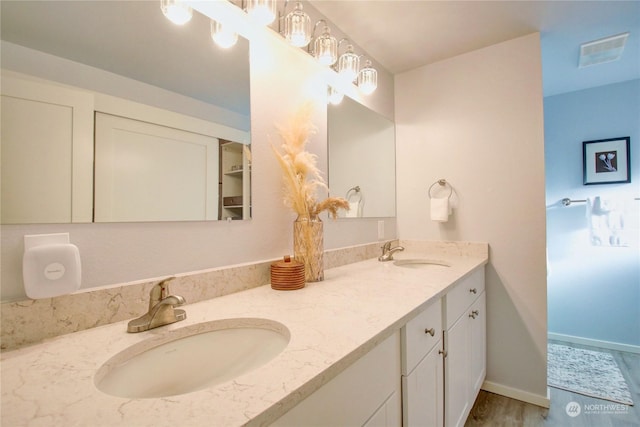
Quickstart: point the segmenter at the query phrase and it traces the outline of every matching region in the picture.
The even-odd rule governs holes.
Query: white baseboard
[[[548,332],[548,339],[552,340],[584,345],[589,346],[609,349],[612,350],[621,351],[640,354],[640,346],[619,343],[601,340],[592,339],[569,335]]]
[[[547,395],[545,396],[540,395],[524,391],[485,380],[482,385],[481,389],[490,392],[514,399],[546,408],[550,408],[550,392],[547,387]]]

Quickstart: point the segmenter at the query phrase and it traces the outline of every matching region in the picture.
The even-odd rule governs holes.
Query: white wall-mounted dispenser
[[[32,235],[24,235],[25,250],[23,258],[23,278],[25,290],[28,297],[32,299],[48,298],[71,293],[79,289],[81,284],[81,267],[79,251],[77,247],[69,242],[69,233],[58,233],[54,234]]]

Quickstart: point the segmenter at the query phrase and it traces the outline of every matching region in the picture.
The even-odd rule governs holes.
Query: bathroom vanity
[[[486,369],[486,335],[484,279],[484,267],[477,267],[446,290],[441,297],[433,299],[400,329],[332,380],[275,422],[273,426],[296,426],[351,425],[374,426],[464,426],[485,377]],[[420,263],[398,257],[396,265],[411,264],[411,268],[424,269],[427,278],[430,271],[439,270],[437,262]],[[451,268],[455,263],[441,267]]]
[[[432,263],[409,263],[379,262],[375,258],[325,270],[325,280],[296,291],[275,291],[267,285],[184,306],[187,320],[137,334],[127,334],[125,321],[54,338],[42,343],[2,353],[2,424],[17,426],[40,422],[51,426],[82,425],[128,426],[135,425],[315,425],[463,425],[484,378],[485,350],[484,266],[488,260],[487,244],[402,242],[407,251],[395,255],[398,260],[426,260]],[[117,355],[139,353],[186,330],[193,330],[219,322],[278,325],[288,342],[281,352],[259,367],[204,389],[166,397],[136,398],[117,397],[100,391],[95,385]],[[164,369],[188,372],[193,367],[178,362],[166,364]]]

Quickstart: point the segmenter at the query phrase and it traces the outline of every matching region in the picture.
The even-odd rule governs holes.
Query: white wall
[[[540,42],[538,34],[531,34],[398,75],[395,81],[397,138],[398,234],[401,239],[484,241],[490,243],[490,263],[487,267],[488,366],[486,387],[503,394],[542,404],[546,403],[546,288],[543,110]],[[444,224],[430,221],[427,188],[439,178],[445,178],[454,187],[458,200],[453,216]]]
[[[269,143],[278,144],[278,136],[274,125],[285,121],[296,108],[309,99],[318,107],[314,119],[318,131],[308,149],[318,154],[321,169],[326,171],[326,70],[315,63],[309,55],[289,46],[271,30],[258,30],[251,37],[251,124],[253,164],[252,179],[253,220],[228,223],[216,222],[176,222],[107,224],[18,225],[1,227],[2,301],[23,299],[22,274],[23,235],[62,232],[69,232],[71,241],[79,247],[83,271],[83,288],[107,285],[157,277],[226,265],[277,258],[292,253],[292,223],[294,216],[282,205],[280,172]],[[325,249],[378,241],[377,220],[325,220]],[[380,72],[381,89],[371,96],[370,103],[384,107],[387,117],[393,102],[393,87],[390,77]],[[395,218],[385,218],[386,237],[395,237]]]
[[[640,79],[628,81],[549,97],[544,99],[545,115],[545,145],[549,273],[548,289],[549,331],[552,337],[640,352],[640,203],[633,198],[640,197],[640,141]],[[585,186],[582,182],[583,172],[582,149],[583,141],[623,137],[630,136],[630,183]],[[565,208],[560,201],[566,197],[576,200],[592,199],[597,196],[620,203],[618,213],[624,215],[624,227],[621,233],[627,245],[622,247],[592,246],[590,240],[586,203],[575,203]]]

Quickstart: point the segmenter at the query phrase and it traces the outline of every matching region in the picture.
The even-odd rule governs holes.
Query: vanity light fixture
[[[355,81],[358,76],[360,61],[359,55],[355,54],[353,45],[346,38],[342,38],[338,44],[338,49],[343,42],[348,42],[346,50],[338,59],[337,71],[340,76],[345,78],[345,80],[351,82]]]
[[[358,86],[360,90],[363,94],[368,95],[372,93],[376,90],[377,86],[377,70],[374,69],[370,60],[366,60],[365,64],[358,74]]]
[[[328,85],[328,102],[333,105],[337,105],[341,103],[344,97],[344,94],[338,91],[332,87]]]
[[[269,25],[275,20],[276,16],[276,0],[248,0],[247,7],[247,14],[257,23],[261,25]]]
[[[190,6],[186,5],[179,0],[161,0],[161,9],[163,13],[169,20],[178,25],[183,25],[192,19],[193,11]]]
[[[337,53],[338,43],[336,38],[330,34],[330,29],[325,20],[321,19],[315,24],[312,39],[319,24],[323,23],[324,25],[323,31],[321,35],[315,38],[313,45],[313,49],[312,54],[320,64],[331,66],[337,61]]]
[[[210,22],[211,32],[211,36],[214,42],[219,46],[226,49],[232,47],[237,43],[238,39],[238,34],[232,30],[231,30],[229,25],[221,23],[217,21],[212,19]]]
[[[305,47],[310,43],[311,37],[311,23],[309,15],[303,11],[303,7],[301,2],[297,0],[294,10],[292,11],[284,17],[284,32],[280,31],[290,45],[297,47]],[[283,11],[285,14],[288,0],[285,0]]]

